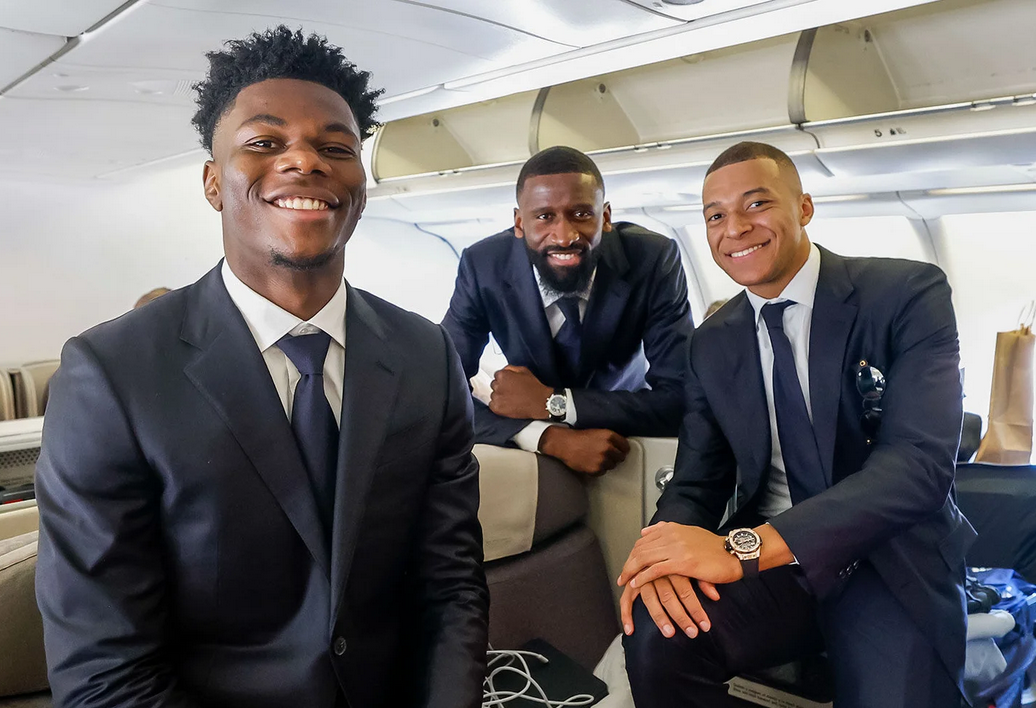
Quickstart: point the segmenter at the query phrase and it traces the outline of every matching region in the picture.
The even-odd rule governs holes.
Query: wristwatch
[[[553,394],[549,396],[546,402],[546,411],[548,412],[549,420],[553,422],[564,422],[567,414],[567,396],[564,391],[560,389],[556,389]]]
[[[748,528],[732,529],[728,534],[725,541],[725,549],[740,560],[745,577],[753,577],[759,574],[759,560],[762,542],[761,537],[753,530]]]

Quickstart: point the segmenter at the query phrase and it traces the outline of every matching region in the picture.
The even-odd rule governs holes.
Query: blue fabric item
[[[583,334],[579,311],[580,298],[574,296],[566,296],[556,301],[565,318],[565,322],[555,336],[555,342],[559,355],[559,359],[569,379],[577,381],[581,380],[581,355]]]
[[[330,537],[332,527],[339,433],[338,425],[324,391],[323,368],[331,338],[326,332],[295,336],[287,335],[279,340],[277,345],[298,369],[300,377],[295,389],[292,408],[291,425],[311,483],[326,535]]]
[[[762,306],[761,313],[767,327],[773,351],[773,396],[781,450],[793,505],[822,492],[827,487],[814,431],[808,412],[796,368],[791,344],[783,327],[783,312],[795,302],[785,301],[778,303],[770,303]]]
[[[1016,621],[1016,628],[996,641],[1007,662],[1007,668],[995,679],[983,686],[967,686],[974,706],[994,706],[998,708],[1021,708],[1021,696],[1026,680],[1026,674],[1036,659],[1036,638],[1032,635],[1036,624],[1036,585],[1030,583],[1012,569],[972,569],[967,573],[981,584],[996,589],[1000,594],[1001,599],[993,608],[1010,612]]]

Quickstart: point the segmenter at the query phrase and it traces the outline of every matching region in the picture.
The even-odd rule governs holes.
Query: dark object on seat
[[[537,501],[533,542],[534,546],[583,521],[588,514],[589,504],[585,488],[576,475],[557,459],[541,455],[538,459],[538,478]]]
[[[763,670],[743,673],[741,677],[750,681],[774,688],[817,703],[827,703],[834,700],[834,691],[832,675],[827,657],[822,654],[816,654],[791,663]]]
[[[965,593],[967,604],[967,614],[971,614],[988,613],[992,607],[1000,601],[1000,595],[997,590],[988,586],[980,584],[975,578],[968,576],[965,582]]]
[[[1031,582],[1036,582],[1036,466],[1025,465],[1013,466],[974,463],[958,465],[956,475],[957,504],[979,534],[966,556],[968,565],[997,568],[1012,568]]]
[[[966,463],[971,461],[979,447],[982,435],[982,418],[977,414],[965,412],[963,419],[961,439],[957,457],[957,463]]]
[[[15,696],[6,698],[0,698],[0,708],[50,708],[53,704],[51,695],[50,691],[28,695]]]
[[[578,694],[593,695],[593,702],[579,705],[593,705],[608,695],[607,684],[592,674],[591,670],[583,667],[542,639],[534,639],[522,646],[521,650],[534,652],[547,658],[546,664],[533,657],[526,657],[530,675],[542,689],[547,698],[555,703],[564,701]],[[494,688],[499,691],[521,691],[527,682],[519,673],[499,673],[494,680]],[[532,706],[543,706],[539,694],[533,689],[525,692],[529,699],[523,698],[507,701],[507,705],[519,707]]]
[[[619,631],[603,557],[597,540],[589,529],[581,525],[562,534],[552,541],[534,546],[530,552],[488,563],[485,567],[490,593],[490,642],[494,648],[507,649],[518,647],[535,638],[543,638],[585,668],[592,670]]]

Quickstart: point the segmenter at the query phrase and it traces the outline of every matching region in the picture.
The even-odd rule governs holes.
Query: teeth
[[[575,258],[577,254],[571,253],[553,253],[551,257],[561,260],[571,260]]]
[[[293,197],[295,198],[276,199],[275,203],[278,207],[283,208],[299,210],[328,210],[329,204],[321,200],[309,198]]]
[[[742,251],[730,253],[731,257],[738,258],[745,256],[763,247],[764,244],[759,244],[761,245],[754,246],[748,249]]]

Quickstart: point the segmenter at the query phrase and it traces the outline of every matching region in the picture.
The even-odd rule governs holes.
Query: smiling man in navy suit
[[[492,333],[509,364],[495,374],[489,404],[475,400],[475,425],[477,442],[499,445],[511,444],[557,457],[578,472],[601,473],[623,461],[629,449],[626,435],[675,436],[682,411],[682,386],[687,340],[692,329],[685,276],[676,242],[631,223],[613,223],[600,172],[591,159],[574,148],[558,146],[541,151],[526,162],[518,177],[514,227],[481,241],[463,252],[452,300],[443,324],[453,337],[468,377],[478,373],[480,357]]]
[[[442,328],[349,285],[344,279],[344,250],[367,201],[360,141],[371,131],[377,93],[336,47],[281,26],[210,54],[211,72],[200,85],[196,124],[212,157],[204,167],[204,196],[220,215],[226,259],[196,283],[68,341],[51,392],[37,474],[40,526],[37,589],[55,706],[311,708],[475,708],[480,705],[487,644],[487,591],[483,574],[477,464],[473,457],[470,393],[456,354]]]
[[[760,143],[740,143],[722,153],[708,170],[703,189],[704,215],[713,259],[746,289],[701,325],[691,342],[686,407],[674,477],[660,499],[654,521],[635,546],[620,577],[628,672],[638,708],[717,708],[748,705],[728,695],[724,682],[743,671],[770,667],[825,648],[833,668],[837,708],[951,708],[959,705],[965,642],[964,552],[975,533],[953,501],[954,462],[961,429],[962,399],[956,326],[947,279],[936,266],[902,260],[844,258],[811,244],[804,229],[813,216],[813,200],[803,192],[795,166],[783,152]]]

